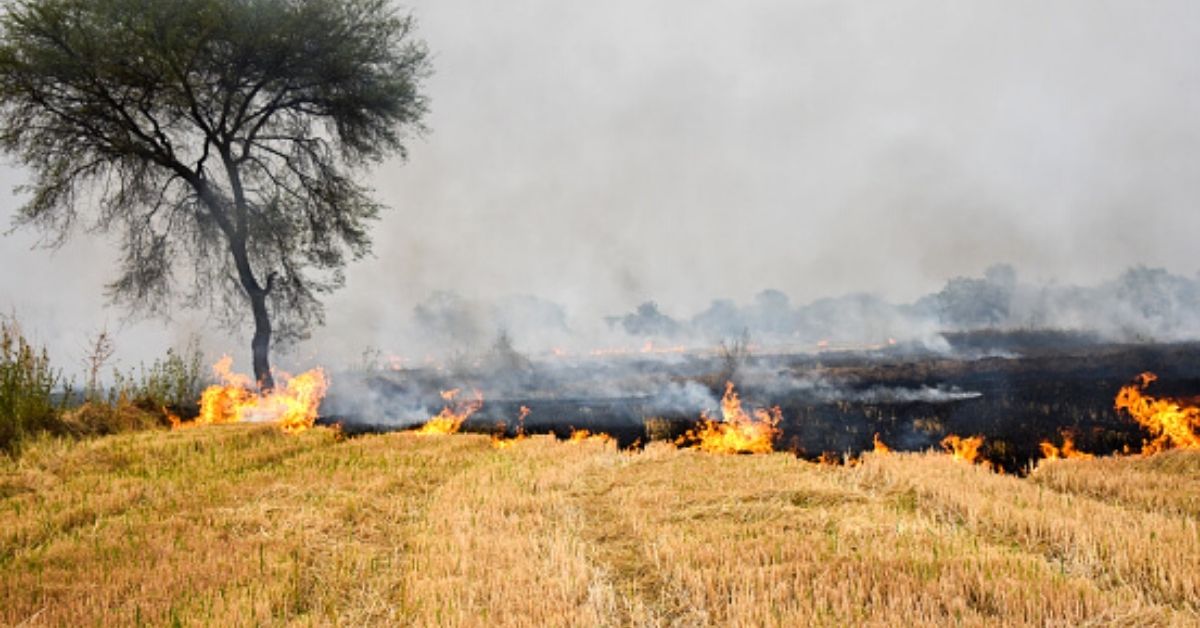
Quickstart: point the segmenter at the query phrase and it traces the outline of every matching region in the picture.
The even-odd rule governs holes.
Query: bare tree
[[[97,401],[100,396],[100,372],[113,356],[115,352],[115,345],[105,325],[89,342],[86,356],[83,361],[86,371],[87,380],[85,394],[87,401]]]
[[[319,296],[342,285],[344,264],[370,252],[368,226],[382,208],[354,175],[392,155],[404,156],[408,131],[419,131],[427,103],[419,88],[429,71],[426,48],[413,35],[413,18],[398,13],[384,0],[10,0],[0,23],[0,145],[35,174],[16,224],[41,228],[49,245],[60,244],[80,221],[90,229],[119,235],[122,254],[119,274],[108,287],[110,298],[136,312],[165,315],[173,302],[213,309],[227,325],[238,325],[249,308],[255,324],[252,346],[254,374],[262,388],[273,387],[268,354],[274,330],[276,342],[299,339],[324,318]]]

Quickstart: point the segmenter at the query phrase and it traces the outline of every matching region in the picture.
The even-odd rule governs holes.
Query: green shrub
[[[162,424],[168,424],[167,413],[184,418],[194,417],[198,412],[199,398],[206,383],[203,367],[203,355],[196,340],[192,339],[181,351],[169,348],[165,357],[157,360],[150,367],[142,366],[138,375],[115,373],[115,385],[110,391],[109,405],[116,410],[125,405],[133,406],[146,412],[157,413]]]
[[[103,393],[95,372],[113,353],[106,331],[102,332],[89,360],[88,383],[81,404],[67,410],[67,404],[76,398],[64,382],[60,371],[51,368],[45,349],[35,349],[25,338],[16,322],[0,320],[0,452],[17,455],[25,438],[41,432],[78,437],[96,436],[169,425],[171,415],[186,418],[194,417],[198,412],[199,397],[205,384],[202,367],[203,357],[194,338],[182,351],[171,350],[147,368],[144,364],[137,374],[114,372],[114,385]]]
[[[99,436],[166,426],[171,424],[171,416],[190,418],[198,414],[198,403],[204,381],[202,374],[203,354],[199,351],[197,342],[194,338],[182,351],[168,350],[165,357],[157,360],[147,368],[143,363],[136,374],[132,369],[127,374],[114,369],[112,386],[102,395],[100,384],[92,383],[83,403],[62,413],[62,418],[65,432],[78,437]],[[104,360],[89,360],[93,373],[88,380],[95,382],[95,364],[102,364]],[[108,344],[104,351],[94,350],[92,355],[112,355]],[[103,343],[98,341],[95,346],[100,347]]]
[[[0,320],[0,450],[11,455],[18,453],[23,440],[29,435],[43,431],[58,431],[63,429],[59,419],[63,401],[55,402],[55,392],[62,383],[61,372],[50,367],[48,355],[45,349],[35,349],[26,339],[15,321]],[[71,395],[65,393],[63,400]]]

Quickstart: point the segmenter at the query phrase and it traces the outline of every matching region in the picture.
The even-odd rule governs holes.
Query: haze
[[[796,302],[863,291],[904,302],[997,262],[1010,262],[1024,280],[1090,283],[1113,277],[1130,265],[1146,264],[1193,276],[1200,179],[1200,6],[1194,2],[1011,1],[774,2],[691,1],[574,3],[546,0],[489,3],[443,0],[411,3],[437,72],[428,82],[430,134],[411,141],[409,162],[384,164],[368,177],[390,209],[375,230],[375,257],[348,268],[348,287],[327,300],[329,325],[294,355],[299,363],[326,351],[396,346],[416,304],[435,290],[452,290],[474,300],[530,293],[565,305],[571,320],[586,325],[653,299],[669,314],[689,316],[720,296],[744,302],[766,287],[784,291]],[[83,232],[56,253],[32,248],[38,234],[23,230],[0,240],[0,311],[14,313],[60,364],[78,362],[88,335],[109,324],[125,365],[151,358],[192,330],[204,330],[206,347],[245,358],[245,339],[206,327],[202,313],[181,313],[177,320],[121,324],[124,312],[104,307],[103,284],[112,276],[111,241]],[[20,198],[0,200],[0,221],[9,222]],[[0,183],[11,188],[26,174],[5,167]]]

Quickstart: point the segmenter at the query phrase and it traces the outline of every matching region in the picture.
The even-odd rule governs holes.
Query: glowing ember
[[[1146,388],[1158,378],[1154,373],[1146,372],[1138,376],[1133,384],[1121,388],[1115,400],[1115,407],[1119,410],[1125,410],[1140,424],[1149,431],[1153,439],[1144,442],[1142,453],[1148,454],[1172,448],[1200,449],[1200,408],[1194,405],[1186,404],[1166,399],[1159,399],[1143,394]]]
[[[593,433],[585,429],[573,430],[567,442],[574,444],[593,442],[608,444],[615,442],[612,436],[606,433]]]
[[[206,388],[201,397],[199,415],[193,422],[185,423],[171,416],[173,427],[177,428],[247,422],[275,422],[285,433],[297,433],[311,428],[317,417],[320,404],[329,385],[322,368],[317,368],[293,377],[282,372],[277,379],[284,383],[265,393],[258,393],[251,377],[231,371],[232,357],[225,356],[212,367],[221,383]]]
[[[475,398],[465,402],[455,402],[456,397],[461,393],[459,388],[446,391],[442,391],[441,395],[447,404],[438,415],[434,416],[414,432],[420,435],[439,435],[452,434],[459,431],[464,421],[482,407],[483,403],[482,393],[475,391]]]
[[[721,404],[723,420],[715,420],[704,414],[698,428],[689,431],[677,441],[678,444],[695,443],[695,447],[710,453],[768,453],[773,451],[773,444],[782,431],[777,427],[783,418],[779,407],[768,410],[756,408],[751,416],[743,410],[739,395],[735,390],[733,382],[728,382]]]
[[[954,460],[972,463],[983,463],[987,467],[987,461],[980,459],[979,450],[983,443],[984,437],[980,435],[966,438],[962,438],[956,435],[950,435],[941,440],[941,445],[947,452],[952,454]]]
[[[1071,434],[1062,434],[1063,444],[1061,448],[1055,446],[1049,441],[1044,441],[1040,443],[1040,447],[1043,457],[1048,460],[1065,459],[1091,459],[1095,457],[1092,454],[1080,451],[1076,449]]]
[[[892,449],[881,440],[879,434],[875,432],[873,439],[873,452],[876,454],[887,454],[892,452]]]

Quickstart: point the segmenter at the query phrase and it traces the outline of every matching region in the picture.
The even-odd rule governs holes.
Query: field
[[[396,433],[348,438],[325,428],[288,436],[269,426],[242,425],[125,434],[84,441],[44,440],[31,444],[17,461],[0,462],[0,623],[12,625],[279,625],[931,625],[1197,625],[1200,621],[1200,459],[1196,452],[1047,462],[1025,478],[1001,475],[933,453],[866,455],[858,466],[825,466],[784,453],[752,456],[711,455],[655,443],[640,452],[623,452],[603,442],[570,443],[537,436],[498,450],[482,435],[427,437]]]
[[[1041,441],[1059,442],[1068,434],[1081,450],[1100,455],[1141,450],[1148,433],[1126,413],[1113,409],[1117,392],[1145,370],[1160,376],[1147,393],[1200,405],[1200,343],[1058,346],[1045,333],[1027,339],[1017,334],[954,337],[963,352],[982,346],[988,354],[914,354],[904,346],[872,352],[856,351],[827,352],[817,355],[784,353],[750,356],[735,370],[710,355],[681,355],[672,360],[637,355],[609,357],[573,364],[553,360],[536,362],[516,377],[508,370],[447,373],[433,368],[374,372],[354,386],[335,387],[322,406],[322,423],[340,423],[349,433],[392,430],[408,426],[387,415],[378,425],[358,402],[378,398],[389,412],[398,407],[439,408],[441,391],[460,387],[484,391],[485,404],[464,423],[465,430],[491,434],[501,425],[514,434],[523,406],[531,410],[522,423],[527,431],[568,436],[573,427],[610,433],[625,447],[646,438],[646,418],[661,418],[675,437],[694,426],[703,408],[713,409],[727,382],[733,380],[747,408],[779,406],[782,411],[781,434],[774,447],[813,460],[872,450],[875,435],[897,450],[920,451],[935,448],[946,435],[984,435],[981,454],[1010,473],[1020,474],[1042,457]],[[659,406],[652,394],[678,381],[702,384],[714,397],[708,406]],[[364,376],[338,372],[333,381],[343,384]]]

